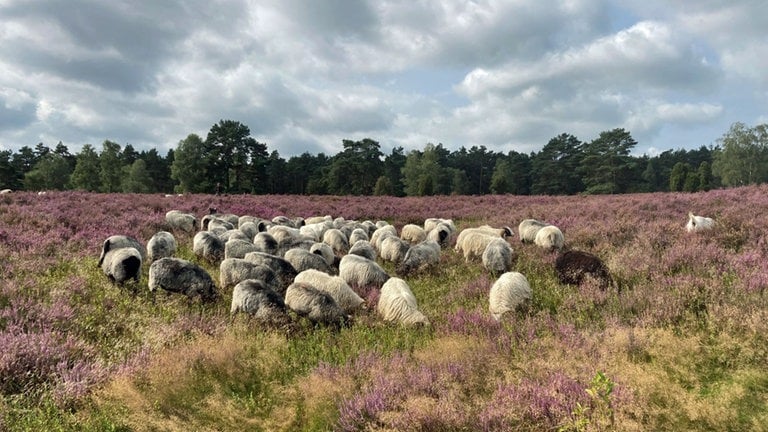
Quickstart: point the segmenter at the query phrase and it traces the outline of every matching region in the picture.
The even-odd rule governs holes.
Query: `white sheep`
[[[247,253],[256,251],[260,251],[260,248],[252,242],[238,238],[231,238],[225,242],[224,249],[225,253],[224,255],[225,259],[228,258],[244,258]]]
[[[495,276],[510,271],[513,264],[513,250],[510,244],[505,239],[499,238],[495,238],[487,245],[482,255],[482,263],[485,269]]]
[[[383,318],[386,322],[396,322],[406,325],[430,325],[428,318],[418,309],[418,305],[414,295],[407,283],[402,279],[396,277],[392,277],[383,284],[380,294],[377,306],[377,311]]]
[[[288,323],[290,320],[284,300],[280,295],[270,288],[260,280],[256,279],[247,279],[237,284],[233,289],[232,299],[230,311],[230,315],[234,315],[239,312],[243,312],[255,318],[260,321],[278,324]]]
[[[551,251],[555,250],[559,250],[563,248],[565,240],[563,234],[559,228],[553,225],[547,225],[538,230],[534,239],[534,243],[538,246]]]
[[[193,238],[193,251],[196,256],[213,264],[219,264],[223,258],[224,260],[225,247],[224,242],[216,235],[207,231],[198,231]]]
[[[688,222],[686,226],[687,233],[693,232],[709,230],[713,228],[715,224],[714,219],[708,217],[698,216],[694,215],[691,211],[688,214]]]
[[[417,273],[423,272],[435,267],[439,264],[441,248],[437,242],[432,240],[425,240],[410,247],[406,253],[400,266],[398,266],[397,273],[402,277],[408,276]]]
[[[339,276],[352,287],[360,288],[364,287],[373,286],[379,289],[386,281],[390,277],[384,269],[376,262],[357,255],[345,255],[341,260],[339,266]]]
[[[328,229],[334,228],[332,221],[328,220],[304,225],[300,229],[300,234],[306,237],[312,238],[313,240],[318,242],[322,241],[323,235]]]
[[[223,218],[218,215],[210,214],[203,217],[200,222],[200,231],[213,231],[216,229],[220,229],[228,230],[236,228],[234,224]]]
[[[222,261],[219,267],[219,282],[222,289],[228,289],[233,287],[243,280],[250,279],[259,279],[272,289],[279,293],[284,293],[285,289],[280,286],[280,282],[275,273],[271,268],[266,265],[254,263],[241,258],[227,258]]]
[[[384,237],[391,235],[399,238],[397,232],[396,227],[392,225],[386,224],[376,229],[372,234],[370,238],[370,242],[376,249],[380,251],[380,244]]]
[[[162,289],[167,292],[180,293],[190,297],[199,295],[203,301],[211,301],[217,299],[218,295],[214,281],[206,270],[197,264],[180,258],[166,257],[155,261],[150,265],[149,272],[149,290],[153,292],[158,289]]]
[[[357,241],[362,240],[369,241],[370,239],[369,235],[366,229],[360,228],[355,228],[350,234],[348,240],[349,246],[354,245]]]
[[[170,232],[164,231],[159,231],[151,237],[147,244],[148,256],[149,262],[153,262],[161,258],[173,256],[176,252],[177,246],[177,242],[174,236]]]
[[[298,273],[310,269],[317,270],[328,274],[330,275],[338,272],[330,265],[321,255],[313,253],[305,249],[299,248],[294,248],[287,251],[284,256],[284,259],[289,262]]]
[[[519,223],[518,230],[518,235],[521,242],[526,243],[534,243],[537,232],[542,228],[550,224],[534,219],[526,219]]]
[[[312,269],[308,269],[299,273],[295,278],[294,283],[300,283],[308,285],[321,291],[329,293],[340,307],[349,315],[365,304],[364,301],[340,276],[332,276],[324,272]]]
[[[8,188],[0,190],[0,194],[5,195],[3,194],[8,194],[12,193],[12,189],[9,189]]]
[[[324,231],[322,242],[327,244],[331,247],[335,254],[341,256],[347,254],[349,249],[349,243],[348,238],[339,228],[334,228]]]
[[[293,283],[287,288],[285,296],[285,304],[299,316],[305,317],[315,324],[342,326],[347,324],[350,318],[336,302],[330,294],[319,290],[308,285],[300,283]]]
[[[414,224],[405,224],[401,229],[400,238],[412,244],[416,244],[426,240],[426,233],[425,229],[418,225]]]
[[[197,226],[197,218],[192,213],[184,213],[178,210],[171,210],[165,215],[166,222],[172,230],[178,230],[190,234],[194,232]]]
[[[353,254],[365,257],[373,261],[377,260],[377,254],[373,247],[368,240],[360,239],[353,244],[349,249],[348,254]]]
[[[500,320],[503,315],[508,312],[513,312],[525,306],[532,299],[532,292],[528,281],[524,275],[518,272],[508,272],[501,275],[497,281],[492,285],[489,296],[489,309],[494,319]]]
[[[230,240],[235,239],[246,241],[252,243],[254,238],[248,236],[244,232],[237,228],[234,228],[230,230],[222,231],[219,229],[214,228],[213,230],[209,230],[209,232],[215,232],[224,243]]]
[[[462,253],[467,263],[474,260],[480,260],[488,244],[497,239],[505,240],[498,235],[488,233],[481,231],[471,231],[464,230],[460,234],[455,247],[455,251],[458,253]]]
[[[329,215],[324,215],[326,216],[311,216],[304,219],[305,221],[305,225],[307,225],[325,222],[333,222],[333,217]]]

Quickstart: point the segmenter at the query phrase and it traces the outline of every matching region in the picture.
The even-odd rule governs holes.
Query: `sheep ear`
[[[110,250],[110,246],[111,244],[109,239],[108,239],[103,242],[101,255],[100,256],[97,266],[101,266],[105,257],[106,253]]]

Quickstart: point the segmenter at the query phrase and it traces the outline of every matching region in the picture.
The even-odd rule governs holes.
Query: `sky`
[[[387,155],[394,147],[422,150],[427,143],[441,144],[450,151],[479,145],[496,152],[536,152],[562,132],[589,143],[603,132],[623,127],[638,143],[632,153],[653,156],[663,151],[714,146],[735,121],[754,126],[768,122],[768,7],[763,0],[625,0],[502,1],[342,0],[146,0],[0,0],[0,150],[13,150],[42,143],[51,148],[61,141],[75,155],[87,143],[99,150],[106,139],[141,150],[156,148],[163,155],[193,132],[203,138],[219,120],[235,120],[249,127],[251,136],[286,159],[304,153],[333,155],[342,150],[342,140],[375,139]]]

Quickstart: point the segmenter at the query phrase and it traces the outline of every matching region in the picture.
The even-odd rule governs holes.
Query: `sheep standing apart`
[[[253,243],[249,241],[237,238],[232,238],[225,242],[225,258],[244,258],[246,254],[250,252],[259,251],[259,248]]]
[[[284,293],[284,288],[282,288],[275,272],[268,266],[251,262],[240,258],[227,258],[222,261],[219,267],[219,281],[222,289],[228,289],[247,279],[258,279],[265,283],[265,285],[279,293]]]
[[[300,272],[295,278],[294,283],[304,284],[330,294],[336,302],[347,314],[351,314],[364,304],[364,300],[339,276],[332,276],[320,271],[310,269]]]
[[[347,236],[340,230],[336,228],[326,230],[323,236],[322,242],[328,244],[332,249],[337,256],[342,256],[348,253],[349,247],[349,242]]]
[[[284,293],[286,288],[292,283],[297,273],[294,267],[286,260],[282,257],[275,255],[268,254],[260,252],[251,252],[245,255],[245,260],[249,261],[253,263],[265,265],[269,267],[273,270],[279,281],[279,287],[277,291]]]
[[[512,269],[513,261],[513,250],[509,243],[504,239],[500,238],[496,238],[489,242],[482,255],[482,263],[485,269],[489,271],[491,275],[496,276],[508,272]]]
[[[397,270],[397,274],[403,277],[426,271],[437,266],[440,260],[440,253],[441,249],[439,244],[432,240],[425,240],[409,248],[401,264]]]
[[[339,276],[353,288],[360,288],[373,286],[379,289],[390,277],[384,269],[376,262],[357,255],[345,255],[341,260],[339,266]]]
[[[256,247],[258,251],[265,253],[272,254],[276,254],[278,250],[278,243],[276,239],[270,234],[266,232],[260,232],[254,237],[253,242]]]
[[[243,312],[263,322],[278,324],[287,324],[290,320],[284,300],[280,295],[270,288],[260,280],[256,279],[247,279],[237,284],[233,290],[230,314],[234,315],[239,312]]]
[[[427,326],[430,324],[427,318],[418,308],[417,301],[410,288],[404,280],[396,277],[392,277],[383,284],[377,306],[377,311],[383,318],[386,322],[398,322],[404,325],[423,325]]]
[[[600,258],[594,255],[583,251],[571,250],[559,254],[555,262],[555,268],[561,283],[575,285],[580,285],[585,277],[589,276],[597,280],[600,284],[600,288],[605,289],[614,284],[613,280],[607,267]]]
[[[101,260],[101,268],[110,281],[121,285],[130,279],[134,279],[137,283],[140,278],[142,259],[140,252],[135,247],[123,247],[115,249],[111,249],[104,254]]]
[[[534,241],[536,245],[550,251],[563,249],[564,243],[564,235],[558,227],[552,225],[548,225],[541,228],[536,234]]]
[[[299,274],[303,271],[311,269],[320,271],[330,275],[337,273],[337,271],[332,267],[327,262],[322,256],[301,248],[295,248],[287,251],[284,256],[284,260],[288,261]]]
[[[518,233],[521,243],[534,243],[536,236],[537,232],[542,228],[550,224],[533,219],[525,219],[519,224],[518,229]]]
[[[498,235],[490,234],[480,231],[472,231],[468,232],[465,230],[460,233],[454,250],[458,253],[462,253],[467,263],[474,260],[481,260],[483,254],[490,243],[496,239],[500,239],[506,241]]]
[[[319,290],[308,285],[300,283],[293,283],[287,288],[285,296],[285,304],[300,316],[305,317],[315,324],[341,326],[346,325],[349,320],[349,316],[344,311],[336,302],[330,294]]]
[[[687,232],[695,232],[708,230],[713,228],[715,223],[713,219],[708,217],[698,216],[695,215],[691,212],[689,212],[688,217],[688,223],[686,224],[686,228]]]
[[[178,210],[172,210],[167,212],[165,218],[167,223],[172,230],[176,230],[191,234],[196,231],[197,223],[197,218],[192,214],[182,212]]]
[[[508,272],[501,275],[497,281],[492,285],[489,296],[489,309],[493,317],[498,321],[506,312],[513,312],[521,308],[525,307],[532,297],[532,292],[529,284],[525,276],[517,272]]]
[[[401,263],[410,248],[410,244],[406,241],[396,236],[388,234],[380,241],[379,254],[383,260],[397,264]]]
[[[165,257],[154,262],[150,265],[149,272],[149,291],[155,292],[158,288],[170,293],[180,293],[190,297],[198,295],[205,301],[211,301],[218,298],[218,294],[213,280],[206,270],[194,263],[183,259],[170,257]]]
[[[425,240],[426,240],[426,231],[421,226],[413,224],[406,224],[401,228],[400,238],[412,244],[417,244]]]
[[[348,253],[358,255],[369,259],[375,261],[377,257],[377,254],[370,242],[366,240],[362,239],[354,243],[349,249]]]
[[[114,235],[107,238],[103,243],[99,261],[97,265],[101,266],[106,254],[110,251],[122,248],[135,248],[140,254],[142,262],[147,259],[147,253],[146,249],[138,240],[133,237],[122,235]]]
[[[177,243],[175,237],[170,232],[164,231],[159,231],[151,237],[147,244],[148,256],[149,262],[153,262],[161,258],[174,256],[177,248]]]
[[[225,251],[225,246],[223,241],[216,235],[207,231],[199,231],[193,238],[193,251],[196,256],[213,264],[219,264],[224,259]]]

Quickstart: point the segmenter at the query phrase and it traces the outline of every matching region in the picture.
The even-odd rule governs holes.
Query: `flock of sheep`
[[[166,215],[166,222],[171,231],[193,234],[193,251],[196,257],[219,267],[218,286],[211,275],[199,264],[176,257],[177,241],[170,231],[158,231],[147,243],[146,248],[136,239],[122,235],[111,236],[104,241],[99,262],[104,274],[114,283],[121,284],[130,280],[139,281],[142,263],[149,262],[149,289],[200,297],[204,301],[214,301],[220,298],[219,290],[232,290],[231,315],[241,312],[268,323],[287,323],[293,320],[291,312],[316,324],[340,326],[348,322],[354,314],[367,306],[359,294],[375,288],[379,293],[376,310],[383,320],[408,325],[429,325],[429,320],[419,309],[415,296],[405,279],[415,274],[429,271],[439,264],[442,250],[450,245],[455,233],[455,250],[468,262],[479,262],[496,279],[489,290],[489,312],[498,321],[506,313],[517,310],[531,299],[531,288],[525,276],[512,270],[515,257],[510,241],[514,234],[511,228],[485,226],[466,228],[458,233],[452,220],[435,218],[425,220],[423,225],[407,224],[400,229],[384,221],[357,221],[331,217],[291,218],[280,216],[267,220],[258,217],[216,213],[214,209],[199,221],[195,215],[171,209]],[[603,290],[615,285],[607,266],[596,256],[587,252],[566,249],[564,235],[557,226],[527,218],[518,225],[519,240],[556,252],[555,269],[561,283],[578,285],[588,277],[597,280]],[[688,231],[710,229],[715,225],[712,219],[689,214]],[[390,276],[379,261],[393,263],[397,276]]]

